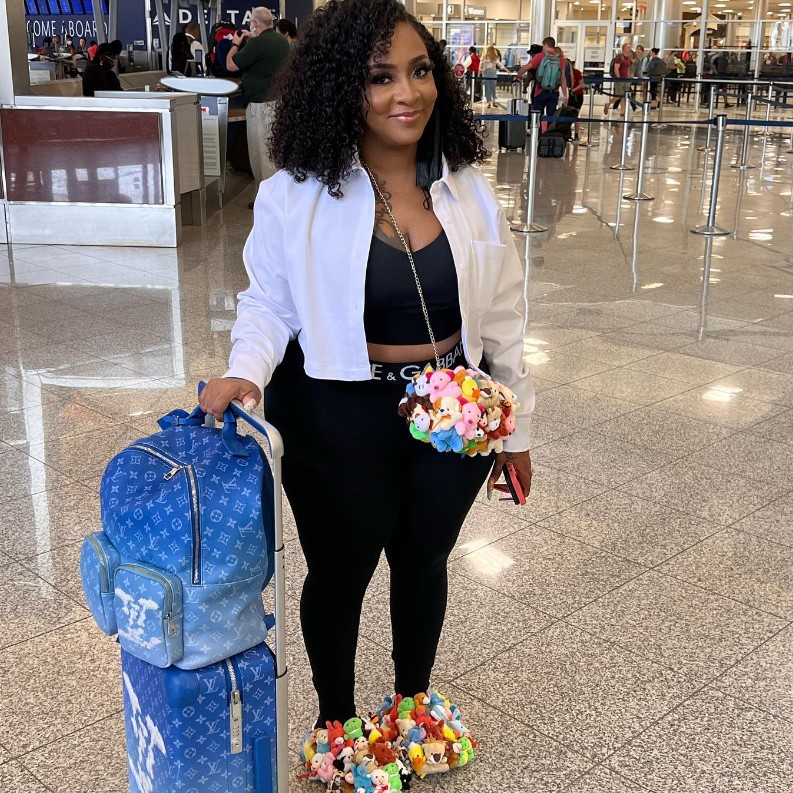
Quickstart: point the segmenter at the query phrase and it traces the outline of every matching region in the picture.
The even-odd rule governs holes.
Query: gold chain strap
[[[391,223],[403,246],[407,254],[414,277],[420,299],[423,312],[438,369],[442,368],[441,360],[437,349],[436,342],[430,321],[427,307],[418,273],[415,264],[411,250],[399,228],[391,208],[373,174],[367,164],[363,162],[363,166],[367,173],[373,186],[389,217]]]

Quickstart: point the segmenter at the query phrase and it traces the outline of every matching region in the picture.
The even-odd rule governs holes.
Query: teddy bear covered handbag
[[[406,252],[413,273],[436,362],[436,369],[429,365],[408,383],[405,395],[399,403],[398,413],[406,419],[410,433],[416,440],[431,444],[436,450],[470,456],[486,455],[503,451],[503,441],[515,431],[515,416],[519,403],[510,389],[476,369],[459,366],[452,370],[442,368],[421,284],[410,248],[400,230],[389,204],[370,170],[365,166],[373,186],[389,217],[392,225]]]

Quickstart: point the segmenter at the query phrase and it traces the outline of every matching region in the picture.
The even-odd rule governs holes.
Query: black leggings
[[[304,372],[302,353],[294,341],[265,393],[265,412],[284,436],[283,484],[293,510],[308,571],[301,596],[301,625],[319,701],[319,723],[337,719],[343,722],[356,713],[354,667],[362,601],[383,550],[391,570],[391,613],[396,692],[409,697],[428,688],[445,614],[448,588],[447,562],[464,520],[491,467],[492,457],[462,458],[453,453],[441,453],[411,437],[404,419],[397,415],[397,405],[404,392],[405,380],[386,366],[376,370],[380,380],[349,382],[310,379]],[[464,363],[461,355],[452,365]]]

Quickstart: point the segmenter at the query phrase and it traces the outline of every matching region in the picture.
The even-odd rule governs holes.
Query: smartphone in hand
[[[494,485],[494,489],[500,492],[507,493],[510,495],[499,500],[512,500],[515,505],[525,505],[526,499],[519,481],[514,467],[511,463],[507,463],[504,467],[503,471],[504,483],[499,482]]]

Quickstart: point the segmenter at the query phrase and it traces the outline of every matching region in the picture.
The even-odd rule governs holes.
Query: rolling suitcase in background
[[[572,139],[572,129],[574,121],[578,118],[579,112],[577,108],[569,106],[563,106],[558,108],[555,115],[561,119],[548,125],[548,132],[553,132],[561,134],[567,142]]]
[[[275,618],[266,615],[263,633],[275,627],[275,654],[264,642],[219,662],[195,669],[154,666],[122,648],[122,675],[130,793],[288,793],[289,758],[287,744],[287,679],[283,617],[285,612],[284,559],[280,468],[283,446],[279,432],[266,422],[258,422],[234,402],[230,408],[236,418],[247,422],[267,439],[274,484],[271,495],[274,514],[274,543],[270,546],[274,568]],[[221,625],[225,617],[219,612],[213,618]]]
[[[510,150],[521,149],[525,149],[528,126],[528,121],[498,121],[498,141],[499,149],[506,149]],[[526,100],[518,98],[514,98],[510,100],[509,111],[510,115],[528,115],[528,104]]]
[[[549,129],[540,135],[538,143],[538,157],[544,157],[561,158],[565,152],[567,141],[562,133]]]

